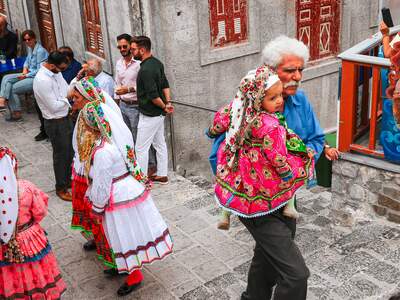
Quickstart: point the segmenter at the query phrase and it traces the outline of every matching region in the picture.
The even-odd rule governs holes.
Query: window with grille
[[[103,39],[101,29],[100,15],[99,12],[98,0],[83,0],[84,24],[85,33],[86,37],[86,47],[88,51],[96,55],[104,58],[104,50]]]
[[[210,25],[211,45],[213,47],[221,47],[246,42],[248,38],[248,0],[209,0]]]
[[[340,6],[341,0],[296,0],[297,32],[297,38],[310,48],[310,60],[315,60],[330,56],[336,55],[339,50],[340,11]]]
[[[6,15],[6,9],[5,2],[4,0],[0,0],[0,14]]]

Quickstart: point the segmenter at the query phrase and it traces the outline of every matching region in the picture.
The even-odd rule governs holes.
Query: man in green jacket
[[[162,63],[151,54],[151,40],[145,36],[139,36],[133,38],[131,45],[131,51],[135,59],[140,60],[141,63],[137,78],[137,95],[140,115],[135,149],[138,162],[144,173],[147,174],[148,161],[149,157],[149,149],[152,144],[156,151],[157,165],[157,172],[150,178],[154,183],[167,184],[168,180],[167,174],[168,170],[168,156],[167,147],[164,134],[164,123],[165,115],[173,112],[173,107],[170,102],[170,93],[169,84],[164,72],[164,67]]]

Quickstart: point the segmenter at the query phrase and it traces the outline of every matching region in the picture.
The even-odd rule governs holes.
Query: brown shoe
[[[56,191],[56,195],[61,199],[65,201],[67,201],[71,202],[72,200],[72,196],[70,192],[63,190],[58,190],[60,191]]]
[[[165,185],[169,183],[168,178],[167,176],[158,176],[156,175],[151,177],[151,181],[154,183],[156,183],[160,184]]]

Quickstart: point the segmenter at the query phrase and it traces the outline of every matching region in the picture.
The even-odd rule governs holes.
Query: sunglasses
[[[23,39],[23,41],[31,41],[33,39],[29,38],[25,38],[27,39]]]
[[[121,45],[123,46],[117,46],[117,47],[119,50],[124,49],[126,49],[130,46],[126,45]]]

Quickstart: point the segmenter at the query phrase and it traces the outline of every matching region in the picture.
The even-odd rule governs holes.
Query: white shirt
[[[42,65],[40,68],[33,81],[33,89],[36,101],[45,119],[58,119],[67,116],[70,106],[68,101],[66,97],[68,92],[68,84],[64,79],[61,73],[54,73],[52,72]]]
[[[95,79],[98,83],[100,88],[107,93],[112,97],[114,94],[114,88],[115,84],[113,78],[109,75],[103,72],[100,73],[100,74],[95,77]]]

